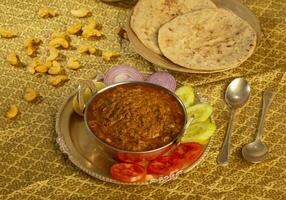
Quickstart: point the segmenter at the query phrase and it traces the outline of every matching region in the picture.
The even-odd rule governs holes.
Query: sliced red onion
[[[144,76],[136,69],[126,64],[121,64],[123,65],[119,65],[115,66],[108,70],[106,74],[105,73],[104,82],[107,86],[108,85],[120,82],[127,81],[144,81]]]
[[[175,92],[176,88],[176,81],[174,77],[170,74],[166,72],[155,72],[157,73],[153,73],[148,79],[148,83],[149,82],[156,84],[157,84],[166,88],[173,92]]]

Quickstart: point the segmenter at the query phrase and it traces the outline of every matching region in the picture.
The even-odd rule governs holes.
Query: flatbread
[[[216,70],[235,67],[245,61],[253,52],[256,46],[257,36],[252,27],[245,21],[230,11],[225,9],[220,8],[218,9],[205,9],[185,14],[177,17],[162,26],[159,31],[158,38],[159,46],[164,56],[165,56],[173,62],[184,67],[197,70]]]
[[[132,29],[135,33],[141,42],[148,48],[158,54],[162,54],[158,46],[158,31],[161,26],[175,17],[188,12],[205,8],[216,8],[215,4],[210,0],[139,0],[134,9],[133,13],[131,17],[130,25]]]

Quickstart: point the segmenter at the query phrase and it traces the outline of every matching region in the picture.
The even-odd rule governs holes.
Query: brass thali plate
[[[180,174],[185,173],[191,170],[196,166],[204,159],[210,148],[211,142],[211,138],[209,143],[205,145],[204,152],[200,158],[196,162],[184,169],[168,176],[156,177],[149,179],[144,182],[132,183],[125,183],[112,179],[109,172],[111,166],[117,161],[103,152],[95,145],[94,138],[87,134],[87,130],[85,127],[84,119],[73,111],[73,97],[77,94],[77,90],[73,94],[66,99],[57,114],[56,121],[57,142],[60,148],[61,152],[67,155],[70,161],[74,164],[80,169],[91,176],[104,181],[119,184],[140,185],[144,185],[154,183],[164,183],[168,181],[176,179]],[[201,98],[197,94],[197,102],[206,102],[206,100]]]

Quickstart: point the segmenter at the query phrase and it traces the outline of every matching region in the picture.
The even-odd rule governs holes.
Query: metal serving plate
[[[97,178],[101,180],[118,184],[143,185],[153,183],[164,183],[171,180],[176,179],[180,174],[185,173],[191,170],[196,166],[204,159],[210,148],[211,142],[211,138],[209,143],[205,145],[204,152],[203,154],[196,162],[184,169],[168,176],[156,177],[149,179],[144,182],[132,183],[125,183],[112,179],[109,172],[110,168],[117,161],[112,158],[103,152],[95,145],[94,138],[89,136],[86,132],[87,130],[85,126],[84,119],[74,112],[72,103],[73,97],[77,94],[76,90],[70,97],[68,97],[61,107],[57,114],[56,121],[56,131],[58,136],[56,140],[59,146],[61,151],[68,156],[69,160],[79,168],[91,176]],[[206,99],[203,99],[197,94],[196,102],[206,102]]]

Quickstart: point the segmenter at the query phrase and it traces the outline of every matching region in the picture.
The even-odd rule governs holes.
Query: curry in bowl
[[[185,124],[185,109],[181,102],[173,93],[162,87],[150,83],[140,82],[132,82],[130,83],[122,84],[109,88],[100,92],[94,96],[89,104],[86,115],[87,123],[89,128],[96,137],[108,144],[118,149],[125,151],[140,152],[145,151],[154,150],[169,144],[176,140],[183,131]]]

